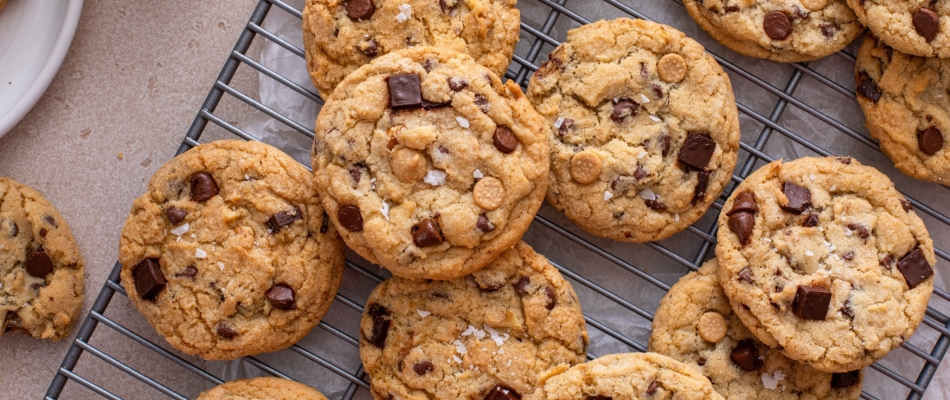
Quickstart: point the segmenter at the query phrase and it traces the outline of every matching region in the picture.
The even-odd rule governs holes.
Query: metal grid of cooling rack
[[[854,91],[819,66],[796,64],[787,66],[788,75],[775,83],[764,77],[752,60],[740,58],[721,50],[713,55],[731,76],[739,102],[743,134],[739,164],[732,179],[736,184],[761,164],[775,160],[770,141],[783,141],[809,155],[832,154],[787,118],[787,109],[824,123],[820,126],[852,142],[857,142],[880,154],[873,139],[843,121],[828,108],[817,107],[795,96],[796,89],[809,84],[833,93],[839,102],[853,102]],[[149,339],[105,314],[116,293],[126,295],[119,281],[120,266],[116,264],[49,387],[46,398],[72,397],[63,393],[69,382],[107,398],[121,398],[80,371],[81,361],[90,359],[109,364],[118,371],[170,398],[185,399],[171,383],[143,372],[93,343],[96,333],[108,328],[158,359],[167,360],[210,384],[222,384],[222,379],[197,366],[201,363],[168,349],[166,344]],[[246,66],[302,95],[305,100],[323,104],[313,89],[296,84],[246,55],[254,38],[262,38],[302,58],[304,51],[261,26],[268,13],[286,13],[299,19],[302,13],[280,0],[260,0],[177,152],[182,152],[201,143],[202,133],[212,128],[246,140],[258,140],[254,132],[247,132],[214,113],[226,95],[269,116],[297,133],[313,138],[313,131],[230,85],[239,67]],[[347,276],[333,306],[350,310],[350,321],[323,321],[315,331],[327,341],[313,346],[298,344],[280,353],[281,357],[296,354],[305,364],[305,368],[293,371],[276,369],[264,356],[243,358],[246,363],[269,375],[302,380],[313,374],[341,379],[340,399],[366,398],[368,385],[354,349],[358,346],[358,327],[352,323],[362,311],[362,303],[350,297],[367,295],[346,293],[346,280],[353,279],[375,284],[384,279],[376,269],[355,258],[347,261]],[[916,358],[914,362],[897,365],[876,364],[869,368],[869,375],[901,387],[908,399],[921,399],[950,345],[950,294],[937,288],[918,333],[898,350]],[[557,25],[572,27],[591,22],[589,2],[562,0],[521,0],[519,7],[545,10],[542,14],[523,15],[521,43],[506,76],[524,87],[542,59],[558,42]],[[534,237],[559,236],[587,254],[578,259],[594,258],[613,267],[611,279],[622,278],[664,292],[669,289],[669,282],[650,273],[643,263],[637,267],[621,249],[628,245],[607,242],[585,235],[555,214],[542,211],[533,225]],[[715,202],[707,216],[682,233],[675,243],[650,243],[636,246],[637,251],[649,252],[683,269],[679,275],[697,268],[713,254],[716,232],[715,217],[732,188]],[[589,296],[613,302],[615,309],[631,313],[631,317],[651,321],[656,304],[643,305],[620,293],[616,286],[588,274],[583,265],[564,266],[553,258],[552,263],[574,284],[582,301]],[[663,9],[690,22],[678,0],[660,2],[645,0],[599,0],[610,7],[610,14],[596,18],[625,17],[651,19],[643,9]],[[584,314],[591,334],[614,342],[624,351],[645,351],[644,342],[598,315]],[[950,218],[939,210],[941,205],[930,206],[907,196],[932,230],[950,227]],[[741,88],[754,88],[774,98],[767,106],[743,104]],[[332,353],[333,339],[350,348],[348,359]],[[844,51],[832,56],[853,67],[854,56]],[[950,254],[938,248],[937,257],[950,262]],[[876,399],[875,394],[864,392],[862,398]],[[948,243],[937,243],[937,247],[947,247]],[[706,38],[706,46],[716,47]],[[766,68],[776,68],[776,64],[766,64]]]

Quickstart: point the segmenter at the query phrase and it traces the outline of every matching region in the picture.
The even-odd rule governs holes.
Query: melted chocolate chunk
[[[909,211],[913,210],[913,208],[912,204],[908,201],[904,200],[900,200],[900,203],[902,207],[905,211]]]
[[[850,299],[847,299],[843,304],[839,311],[848,316],[853,318],[854,317],[854,313],[852,307],[851,309],[851,304]]]
[[[728,225],[731,231],[737,235],[740,242],[743,246],[748,245],[751,240],[751,236],[755,223],[755,218],[752,213],[746,212],[738,212],[728,216]]]
[[[836,160],[841,163],[845,165],[850,165],[852,161],[853,160],[849,157],[837,157]]]
[[[521,395],[513,389],[509,387],[501,385],[495,387],[486,395],[485,400],[521,400]]]
[[[525,276],[520,278],[518,282],[514,284],[514,289],[518,294],[523,296],[527,294],[527,288],[530,283],[530,277]]]
[[[375,7],[371,0],[347,0],[344,6],[345,9],[349,18],[359,21],[368,19],[375,13]]]
[[[891,264],[893,261],[893,257],[889,254],[884,257],[884,259],[879,262],[879,264],[889,270],[891,269]]]
[[[360,209],[356,206],[352,205],[347,205],[340,208],[338,212],[338,221],[345,229],[351,232],[359,232],[363,230],[363,220]]]
[[[650,396],[654,395],[657,391],[659,385],[657,381],[652,381],[649,385],[645,393],[649,396]]]
[[[748,267],[744,267],[739,273],[739,280],[742,281],[746,282],[750,284],[754,283],[754,277],[752,272],[750,268]]]
[[[793,304],[793,313],[800,318],[810,320],[825,320],[832,295],[828,289],[822,287],[812,286],[799,286],[796,293]]]
[[[773,39],[778,40],[782,40],[786,38],[791,34],[792,30],[791,22],[786,14],[780,11],[770,11],[764,18],[763,27],[767,35]]]
[[[833,38],[837,29],[835,25],[830,23],[823,23],[819,26],[823,35],[827,38]]]
[[[238,332],[232,328],[226,325],[222,322],[216,326],[216,330],[217,334],[223,337],[228,338],[232,338],[238,335]]]
[[[677,160],[684,164],[701,171],[708,171],[708,166],[712,156],[717,148],[717,143],[705,135],[697,134],[690,134],[687,138],[680,150]]]
[[[783,192],[789,202],[786,205],[780,206],[784,211],[795,214],[800,214],[807,208],[812,207],[811,191],[808,189],[790,182],[785,182],[783,185]]]
[[[11,221],[8,221],[10,229],[10,231],[9,235],[14,238],[18,236],[18,232],[19,232],[18,226],[15,222]]]
[[[293,289],[288,285],[284,283],[279,283],[274,285],[266,292],[266,296],[274,306],[275,308],[284,310],[289,309],[295,309],[295,294]]]
[[[732,207],[726,214],[730,216],[736,213],[742,212],[753,213],[757,212],[758,210],[757,204],[753,193],[745,191],[737,195]]]
[[[385,347],[385,342],[388,336],[388,331],[390,327],[391,321],[385,317],[390,315],[389,311],[384,307],[377,304],[372,304],[367,311],[368,315],[372,317],[372,333],[370,338],[367,338],[370,343],[380,348]]]
[[[668,208],[665,204],[655,200],[645,200],[645,204],[650,208],[657,211],[664,211]]]
[[[862,239],[866,239],[869,238],[870,234],[868,230],[862,225],[860,224],[853,223],[847,225],[848,229],[849,229],[856,232]]]
[[[419,375],[423,375],[435,369],[431,361],[423,361],[413,365],[413,370]]]
[[[546,308],[548,310],[553,310],[557,303],[557,297],[553,289],[547,286],[545,286],[544,290],[547,297]]]
[[[519,143],[518,139],[510,129],[506,127],[500,126],[496,128],[493,137],[493,144],[501,153],[509,154],[515,151]]]
[[[853,252],[849,252],[845,254],[842,257],[844,260],[849,261],[853,260],[854,256],[854,254]]]
[[[746,371],[753,371],[757,370],[761,367],[762,362],[758,357],[758,351],[751,339],[747,339],[741,341],[730,354],[730,357],[732,361]]]
[[[698,171],[697,178],[697,184],[694,190],[693,202],[700,202],[705,199],[709,182],[709,173],[704,171]]]
[[[40,247],[40,249],[27,255],[25,261],[26,271],[32,276],[40,278],[45,278],[53,269],[53,264],[51,258]]]
[[[940,28],[938,15],[935,11],[921,7],[917,11],[912,18],[912,22],[916,32],[922,36],[928,43],[934,40]]]
[[[267,224],[272,233],[278,233],[282,227],[290,225],[295,221],[304,219],[301,211],[298,207],[294,207],[293,209],[285,211],[279,212],[270,218],[267,222]]]
[[[191,200],[198,202],[203,202],[217,195],[219,191],[218,187],[212,175],[206,172],[196,172],[190,177],[191,191]]]
[[[439,230],[438,224],[432,219],[425,219],[420,224],[413,228],[413,240],[415,245],[419,247],[425,247],[436,246],[442,244],[444,240]]]
[[[661,144],[662,154],[663,157],[666,157],[669,153],[671,146],[671,137],[668,135],[663,134],[659,139]]]
[[[421,108],[423,101],[421,91],[421,85],[419,76],[415,74],[401,74],[388,77],[388,83],[390,102],[390,107],[394,109],[400,109]]]
[[[151,258],[145,259],[135,266],[132,272],[136,290],[143,300],[152,300],[165,288],[166,280],[161,269],[158,259]]]
[[[446,79],[451,90],[455,92],[459,92],[469,87],[469,82],[461,78],[455,77],[451,77]]]
[[[481,111],[485,113],[489,113],[490,107],[489,100],[482,95],[476,94],[474,97],[474,104],[478,105]]]
[[[560,136],[564,136],[572,130],[573,130],[575,126],[575,122],[573,119],[565,118],[557,129]]]
[[[180,272],[175,274],[176,277],[183,277],[192,278],[196,277],[196,276],[198,272],[195,266],[189,266]]]
[[[881,98],[882,93],[876,82],[874,82],[866,72],[860,72],[857,77],[857,85],[856,89],[857,93],[865,97],[874,102],[876,102]]]
[[[806,217],[802,223],[803,228],[804,227],[816,227],[819,221],[819,218],[818,214],[812,213]]]
[[[636,181],[639,181],[649,176],[649,173],[644,169],[642,165],[638,165],[636,170],[633,175]],[[613,187],[614,190],[617,187]]]
[[[919,246],[901,259],[897,264],[898,269],[904,277],[910,289],[912,289],[928,278],[934,273],[933,269],[926,259]]]
[[[476,227],[481,231],[485,233],[492,232],[495,228],[495,226],[489,219],[485,214],[481,214],[477,220]]]
[[[374,58],[378,55],[379,51],[379,47],[378,43],[375,38],[371,38],[363,45],[357,46],[361,53],[370,58]]]
[[[617,123],[621,123],[628,117],[632,117],[636,116],[639,108],[639,104],[631,100],[624,98],[625,99],[620,99],[613,104],[613,111],[611,115],[612,120]]]
[[[179,225],[183,221],[187,214],[187,211],[177,208],[173,206],[168,206],[166,209],[166,215],[172,225]]]
[[[362,175],[362,166],[358,165],[354,165],[349,168],[349,174],[354,183],[353,182],[353,187],[356,189],[361,181]],[[395,137],[392,138],[395,139]]]
[[[931,127],[918,133],[918,144],[921,151],[928,155],[934,155],[942,149],[944,145],[944,139],[940,130],[934,127]]]
[[[841,388],[853,386],[857,383],[859,375],[859,371],[852,371],[844,373],[832,373],[831,388]]]

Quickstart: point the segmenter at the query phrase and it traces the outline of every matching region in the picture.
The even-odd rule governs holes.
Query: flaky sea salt
[[[474,178],[476,179],[480,179],[484,178],[484,174],[478,169],[476,169],[473,174]]]
[[[477,330],[477,328],[471,325],[469,325],[467,329],[460,334],[463,337],[468,336],[474,334]]]
[[[770,390],[773,390],[777,388],[779,382],[783,380],[785,376],[782,370],[777,370],[772,374],[763,373],[761,377],[764,387]]]
[[[642,104],[645,104],[650,102],[650,99],[646,96],[642,94],[641,95],[641,100]]]
[[[554,124],[554,128],[556,129],[560,129],[563,124],[564,120],[564,118],[557,118]]]
[[[457,115],[456,119],[459,124],[462,128],[469,129],[470,125],[469,121],[465,118]]]
[[[207,253],[203,250],[199,248],[196,249],[195,257],[199,259],[203,259],[207,257]]]
[[[438,170],[430,170],[424,178],[424,182],[431,185],[436,186],[441,186],[445,184],[446,178],[446,173],[442,171]]]
[[[849,229],[848,228],[845,232],[845,235],[848,236],[852,236],[853,232]]]
[[[390,205],[385,201],[383,201],[382,204],[380,211],[384,216],[387,220],[387,221],[390,220],[389,213],[390,209]]]
[[[462,359],[455,355],[453,355],[453,360],[458,363],[462,363]]]
[[[411,18],[412,10],[411,5],[407,4],[402,4],[398,6],[400,13],[396,17],[398,22],[402,23]]]
[[[648,154],[649,153],[645,151],[641,151],[637,156],[638,159],[641,159],[647,156]]]
[[[654,115],[649,115],[649,117],[652,121],[657,122],[661,122],[662,120],[658,117]]]
[[[169,232],[178,236],[181,236],[188,232],[190,228],[190,223],[186,223],[173,229]]]
[[[674,216],[674,220],[677,222],[681,221],[680,220],[680,216],[679,214],[675,214]]]
[[[370,180],[371,188],[374,192],[376,189],[376,178],[373,178]]]
[[[806,250],[805,253],[806,256],[811,257],[815,255],[812,251],[808,250]]]
[[[456,345],[456,349],[459,354],[464,355],[468,352],[466,347],[460,340],[456,339],[453,343]]]
[[[425,318],[432,314],[430,312],[422,310],[417,310],[417,312],[420,316],[421,318]]]
[[[611,192],[607,191],[605,191],[604,194],[604,201],[608,201],[614,196]]]
[[[640,192],[639,195],[642,199],[647,200],[655,201],[658,197],[650,188],[646,188]]]
[[[484,330],[488,332],[491,338],[499,347],[503,345],[505,341],[507,341],[510,337],[510,335],[506,333],[500,335],[499,332],[489,326],[483,326]],[[503,350],[499,349],[499,353],[503,353]]]
[[[225,267],[225,265],[224,263],[219,261],[217,264],[220,270],[223,271],[224,271]]]

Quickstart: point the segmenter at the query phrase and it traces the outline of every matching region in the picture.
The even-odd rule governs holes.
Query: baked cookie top
[[[720,282],[741,320],[757,338],[770,347],[783,349],[785,355],[822,371],[843,373],[864,367],[883,357],[910,337],[923,318],[933,287],[933,265],[936,261],[932,241],[921,219],[885,175],[848,157],[806,158],[788,162],[777,161],[764,166],[750,175],[724,204],[716,250],[720,268]]]
[[[176,157],[157,171],[149,183],[147,192],[136,200],[124,226],[120,242],[119,259],[122,264],[121,279],[130,299],[149,322],[172,346],[186,353],[209,359],[230,359],[286,348],[305,336],[319,321],[329,306],[342,278],[343,262],[343,245],[335,229],[327,220],[309,171],[293,159],[275,148],[261,143],[226,140],[198,146]]]
[[[246,379],[224,383],[199,395],[198,400],[303,400],[328,400],[321,393],[303,384],[291,380],[273,377],[259,377],[251,379]]]
[[[371,388],[375,398],[519,398],[530,395],[545,378],[585,361],[589,342],[581,307],[571,286],[544,257],[534,252],[527,244],[521,242],[505,252],[488,267],[469,276],[448,281],[410,280],[396,277],[383,282],[370,295],[361,323],[360,354],[364,366],[371,379]]]
[[[845,0],[697,0],[683,2],[692,18],[717,41],[742,55],[784,62],[800,62],[816,60],[841,50],[863,31],[863,27]]]
[[[312,161],[318,187],[324,193],[323,203],[347,244],[363,257],[405,278],[450,279],[469,274],[483,267],[520,240],[540,206],[547,184],[548,165],[547,128],[515,83],[502,84],[496,76],[465,54],[428,47],[418,47],[384,55],[347,77],[323,107],[316,124]]]
[[[303,34],[308,69],[314,85],[325,99],[329,97],[335,88],[346,76],[378,57],[397,50],[421,46],[432,46],[469,54],[479,63],[500,76],[504,76],[519,37],[520,23],[520,12],[515,6],[515,0],[308,0],[303,12]]]
[[[628,242],[643,242],[663,239],[687,227],[701,217],[730,180],[736,161],[740,135],[737,110],[729,78],[699,44],[673,28],[643,20],[618,19],[598,22],[570,31],[566,42],[552,52],[549,59],[532,78],[527,95],[550,127],[551,167],[547,200],[581,227],[595,235]]]
[[[860,21],[869,28],[871,32],[896,50],[913,55],[945,58],[950,57],[950,28],[947,23],[950,19],[950,7],[947,3],[934,0],[848,0],[848,5],[852,8]]]
[[[673,359],[656,353],[627,353],[603,356],[583,364],[575,366],[563,373],[549,378],[535,395],[527,398],[531,400],[587,400],[620,399],[642,400],[655,399],[713,400],[724,399],[714,389],[709,380],[696,369]]]
[[[822,372],[787,358],[778,351],[772,350],[757,340],[734,313],[719,281],[717,260],[713,259],[705,263],[702,268],[681,278],[661,301],[654,318],[649,345],[650,351],[659,353],[696,367],[711,381],[717,392],[726,398],[738,400],[764,398],[779,400],[818,399],[857,399],[861,394],[861,383],[863,374],[860,370],[841,374]]]
[[[879,141],[881,148],[902,172],[913,177],[941,183],[950,182],[950,151],[945,150],[943,132],[950,132],[950,98],[946,95],[950,89],[950,59],[928,58],[908,55],[892,48],[868,34],[858,53],[855,74],[858,101],[867,118],[866,126],[873,137]]]
[[[74,322],[78,319],[83,303],[84,279],[84,263],[74,238],[64,218],[38,191],[8,178],[0,177],[0,335],[12,331],[24,333],[38,339],[49,339],[57,341],[68,336]]]

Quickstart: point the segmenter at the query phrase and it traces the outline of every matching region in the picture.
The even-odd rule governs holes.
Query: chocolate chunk
[[[489,100],[485,97],[477,93],[474,97],[474,104],[478,105],[482,112],[487,113],[490,111],[490,107]]]
[[[791,7],[792,11],[792,15],[791,20],[803,19],[807,17],[808,15],[807,13],[803,12],[801,8],[796,5],[792,5]]]
[[[750,268],[748,267],[744,267],[739,273],[739,279],[740,281],[744,281],[750,284],[754,283],[754,277],[752,272]]]
[[[425,219],[420,224],[413,228],[413,240],[415,245],[419,247],[427,247],[439,245],[443,243],[443,238],[439,230],[438,224],[432,219]]]
[[[659,140],[661,144],[662,156],[665,157],[668,155],[671,147],[671,137],[668,135],[662,135]]]
[[[792,31],[792,26],[788,17],[782,11],[770,11],[764,18],[763,27],[768,36],[777,40],[782,40],[788,37]]]
[[[500,126],[496,128],[493,137],[493,143],[496,148],[503,153],[508,154],[513,152],[517,148],[519,141],[512,131],[506,127]]]
[[[53,269],[53,263],[49,256],[40,247],[40,249],[27,255],[25,261],[26,271],[32,276],[40,278],[45,278]]]
[[[639,108],[639,104],[628,99],[620,99],[614,103],[611,118],[615,123],[621,123],[628,117],[632,117],[636,116]]]
[[[841,163],[845,165],[850,165],[852,161],[851,157],[837,157],[836,160]]]
[[[456,0],[439,0],[440,7],[443,13],[446,13],[451,10],[454,5],[456,4]],[[451,3],[448,2],[451,1]]]
[[[700,202],[704,200],[706,196],[706,192],[708,187],[709,181],[709,173],[704,171],[698,171],[697,178],[697,184],[694,190],[693,202]]]
[[[660,85],[656,84],[651,84],[651,88],[654,93],[658,99],[662,99],[663,97],[663,93],[662,88]]]
[[[530,283],[530,278],[526,276],[521,278],[520,278],[518,282],[514,285],[514,289],[519,295],[523,295],[527,294],[527,288]]]
[[[857,85],[856,89],[857,93],[865,97],[874,102],[876,102],[881,98],[882,93],[876,82],[873,81],[867,73],[861,72],[857,77]]]
[[[802,223],[803,228],[804,227],[816,227],[819,221],[819,217],[816,213],[811,213],[806,217]]]
[[[654,381],[649,384],[649,385],[645,393],[649,396],[651,396],[655,394],[659,386],[658,382]]]
[[[494,388],[486,395],[485,400],[521,400],[521,395],[513,389],[509,387],[501,385],[499,385]]]
[[[47,233],[48,235],[48,230],[45,228],[41,228],[39,232],[39,235],[42,237],[46,237]]]
[[[9,222],[10,230],[10,237],[17,237],[19,231],[18,226],[15,222],[11,221],[7,221]]]
[[[166,280],[162,272],[158,259],[150,258],[142,261],[133,268],[133,276],[135,283],[136,290],[142,299],[147,300],[153,300],[157,295],[166,286]]]
[[[573,130],[575,126],[575,122],[573,119],[565,118],[561,123],[560,127],[558,127],[558,135],[563,136],[570,132],[569,131]]]
[[[644,169],[642,165],[638,165],[636,170],[633,175],[636,181],[639,181],[649,176],[649,173]],[[615,186],[614,189],[616,189]]]
[[[809,189],[803,187],[790,182],[785,182],[783,185],[783,192],[788,201],[787,204],[781,207],[784,211],[795,214],[800,214],[807,208],[812,206],[811,194]]]
[[[900,200],[900,203],[902,207],[905,211],[909,211],[913,210],[913,208],[912,204],[908,201],[904,200]]]
[[[352,165],[348,171],[350,176],[354,183],[353,186],[356,189],[361,181],[362,175],[362,166],[358,165]],[[395,136],[391,139],[395,140]]]
[[[217,334],[223,337],[228,338],[232,338],[238,335],[238,332],[232,328],[226,325],[222,322],[216,326],[216,330]]]
[[[344,228],[351,232],[359,232],[363,230],[363,220],[360,209],[356,206],[352,205],[347,205],[340,208],[338,212],[338,221]]]
[[[856,384],[859,376],[859,370],[842,373],[832,373],[831,386],[833,388],[841,388],[848,387],[852,386]]]
[[[822,287],[812,286],[799,286],[796,293],[793,304],[793,313],[800,318],[810,320],[825,320],[832,295],[828,289]]]
[[[752,213],[746,212],[739,212],[729,216],[728,221],[728,225],[731,231],[737,235],[740,241],[743,246],[749,244],[754,226],[755,223],[755,219]]]
[[[736,5],[730,5],[724,7],[724,12],[727,13],[732,13],[740,11],[740,7]]]
[[[430,110],[447,107],[451,105],[451,103],[450,102],[440,103],[431,102],[423,99],[422,108],[428,111]]]
[[[844,260],[849,261],[853,260],[854,256],[854,252],[849,252],[845,254],[842,257]]]
[[[740,342],[731,353],[730,357],[732,361],[746,371],[754,371],[760,368],[763,362],[758,357],[758,351],[751,339],[745,339]]]
[[[931,127],[918,133],[918,144],[921,151],[928,155],[933,155],[940,151],[944,145],[944,139],[940,130],[934,127]]]
[[[736,197],[731,210],[726,214],[730,216],[736,213],[741,212],[754,213],[758,211],[757,204],[753,193],[745,191],[739,193]]]
[[[690,134],[687,138],[680,151],[677,159],[682,163],[701,171],[708,171],[708,165],[715,151],[717,144],[706,135],[696,134]]]
[[[916,32],[924,37],[927,42],[930,42],[934,40],[940,28],[938,14],[932,10],[922,7],[913,15],[912,22]]]
[[[596,395],[598,396],[589,396],[585,399],[588,400],[612,400],[612,398],[601,395]]]
[[[663,211],[667,209],[667,207],[665,204],[655,200],[645,200],[645,204],[650,208],[657,211]]]
[[[823,35],[827,38],[833,38],[837,29],[835,25],[830,23],[823,23],[819,26]]]
[[[350,19],[359,21],[370,18],[375,13],[375,8],[371,0],[349,0],[343,5]]]
[[[889,270],[891,269],[891,264],[893,261],[893,257],[889,254],[887,254],[884,258],[884,259],[879,262],[879,264]]]
[[[419,375],[424,375],[434,369],[433,363],[430,361],[423,361],[413,365],[413,370]]]
[[[902,258],[897,264],[898,269],[904,277],[910,289],[913,289],[923,281],[928,278],[934,273],[933,269],[924,256],[919,246],[910,253]]]
[[[367,313],[371,316],[373,324],[372,327],[372,335],[368,339],[370,343],[380,348],[384,347],[388,335],[388,331],[390,327],[391,321],[385,317],[390,315],[389,311],[384,307],[377,304],[373,304],[368,308]]]
[[[700,366],[702,366],[706,365],[707,361],[705,358],[701,358],[697,360],[697,364]]]
[[[284,310],[297,308],[295,306],[295,297],[293,289],[288,285],[284,283],[279,283],[272,286],[266,293],[266,295],[275,308]]]
[[[379,51],[379,47],[378,43],[375,38],[371,38],[363,44],[359,44],[358,48],[363,54],[370,58],[374,58],[378,55]]]
[[[166,215],[171,223],[177,226],[183,221],[187,214],[187,211],[177,208],[173,206],[168,206],[166,209]]]
[[[553,310],[557,303],[557,297],[553,289],[547,286],[545,286],[544,290],[547,297],[546,310]]]
[[[489,219],[485,214],[481,214],[478,218],[476,226],[479,230],[485,233],[492,232],[495,228],[495,226]]]
[[[175,274],[176,277],[183,277],[192,278],[196,277],[196,276],[198,272],[195,266],[189,266],[182,271],[178,273]]]
[[[852,308],[851,307],[850,298],[843,303],[843,304],[839,311],[848,316],[853,318],[854,317],[854,313]]]
[[[422,106],[421,84],[419,76],[415,74],[401,74],[388,77],[388,86],[390,93],[390,105],[393,109],[418,108]]]
[[[857,232],[859,236],[863,239],[867,239],[870,235],[868,231],[863,225],[859,224],[852,223],[847,226],[849,230],[855,231]]]
[[[294,221],[303,219],[303,215],[301,211],[298,207],[294,207],[293,209],[279,212],[270,218],[267,222],[269,229],[275,234],[283,227],[292,224]]]
[[[451,90],[455,92],[459,92],[469,87],[469,82],[461,78],[455,77],[451,77],[447,79],[447,81],[449,86]]]
[[[208,172],[196,172],[190,177],[191,189],[191,200],[199,202],[203,202],[217,195],[219,191],[216,183],[213,177]]]

